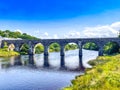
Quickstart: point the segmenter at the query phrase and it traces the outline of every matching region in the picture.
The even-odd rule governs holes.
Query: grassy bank
[[[70,82],[73,84],[68,87],[64,88],[64,90],[120,90],[120,53],[119,55],[111,56],[102,56],[97,58],[97,59],[90,61],[89,60],[89,64],[90,64],[94,67],[90,69],[86,69],[85,73],[84,75],[76,76],[76,78]]]
[[[7,51],[4,49],[0,49],[0,57],[5,57],[14,56],[21,55],[17,52],[13,51]]]

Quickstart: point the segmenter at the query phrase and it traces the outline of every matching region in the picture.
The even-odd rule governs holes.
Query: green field
[[[86,69],[85,73],[84,75],[76,76],[76,78],[70,82],[73,83],[69,86],[63,89],[64,90],[120,90],[120,53],[119,55],[111,56],[105,56],[97,57],[97,59],[89,61],[89,65],[90,64],[94,67],[90,69]]]
[[[0,57],[5,57],[14,56],[21,55],[17,52],[13,51],[7,51],[4,49],[0,49]]]

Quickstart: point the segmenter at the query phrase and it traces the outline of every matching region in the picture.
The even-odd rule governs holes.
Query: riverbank
[[[89,61],[89,64],[93,66],[94,67],[90,69],[86,69],[85,74],[83,75],[78,76],[73,80],[71,81],[72,85],[70,85],[70,86],[63,89],[64,90],[119,90],[120,88],[120,53],[119,55],[111,56],[105,56],[97,57],[95,60]]]
[[[21,54],[19,52],[11,51],[7,51],[4,49],[0,49],[0,57],[6,57],[13,56],[17,56]]]

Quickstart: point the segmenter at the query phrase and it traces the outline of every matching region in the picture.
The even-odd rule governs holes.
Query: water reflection
[[[43,54],[37,54],[33,56],[26,55],[22,55],[17,57],[14,57],[0,58],[0,82],[0,90],[61,90],[59,89],[68,85],[70,85],[70,80],[74,79],[75,76],[81,74],[81,72],[72,72],[68,71],[68,72],[61,70],[62,71],[58,70],[59,69],[60,67],[60,54],[58,53],[50,53],[49,56],[49,63],[51,68],[52,66],[52,69],[45,69],[43,68],[44,66]],[[79,66],[78,50],[73,50],[71,51],[67,51],[65,54],[65,66],[68,68],[75,68]],[[96,57],[98,54],[98,52],[94,51],[83,50],[83,64],[85,67],[89,67],[89,65],[87,63],[88,60],[96,58]],[[42,68],[43,70],[40,69]],[[53,69],[58,69],[56,70]]]
[[[43,54],[36,54],[34,55],[26,55],[16,56],[4,58],[0,58],[0,67],[1,69],[6,68],[12,67],[15,66],[30,66],[38,68],[45,67],[46,64],[44,63],[46,63],[44,59],[43,61]],[[74,70],[79,67],[79,61],[78,50],[73,50],[71,51],[67,51],[65,57],[65,67],[70,70],[72,70],[70,69]],[[48,68],[60,69],[61,67],[60,57],[59,53],[58,53],[52,52],[54,53],[50,53],[49,56],[49,61],[46,62],[49,63],[50,67]],[[97,56],[97,52],[95,51],[89,51],[91,52],[93,53],[87,53],[88,51],[84,50],[83,51],[83,64],[85,67],[89,67],[89,65],[87,63],[88,60],[91,59],[95,58]]]

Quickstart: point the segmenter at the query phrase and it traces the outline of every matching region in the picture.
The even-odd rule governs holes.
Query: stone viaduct
[[[1,39],[0,44],[1,49],[4,45],[4,42],[7,42],[9,46],[9,44],[14,44],[15,46],[15,51],[19,51],[18,52],[20,51],[20,47],[25,43],[29,45],[29,52],[28,50],[29,55],[33,55],[34,53],[34,46],[35,48],[36,44],[41,43],[44,47],[44,66],[49,66],[48,59],[49,61],[49,53],[48,49],[51,44],[54,43],[58,43],[60,46],[60,52],[61,60],[60,58],[61,62],[61,67],[64,67],[65,65],[65,54],[64,49],[66,44],[67,45],[69,43],[76,43],[78,45],[79,53],[79,64],[80,68],[83,68],[82,61],[82,47],[85,43],[90,42],[91,42],[95,43],[98,47],[99,48],[98,55],[101,56],[103,55],[103,48],[106,43],[110,42],[114,42],[118,44],[120,47],[120,38],[77,38],[73,39],[49,39],[33,40],[2,40]]]

